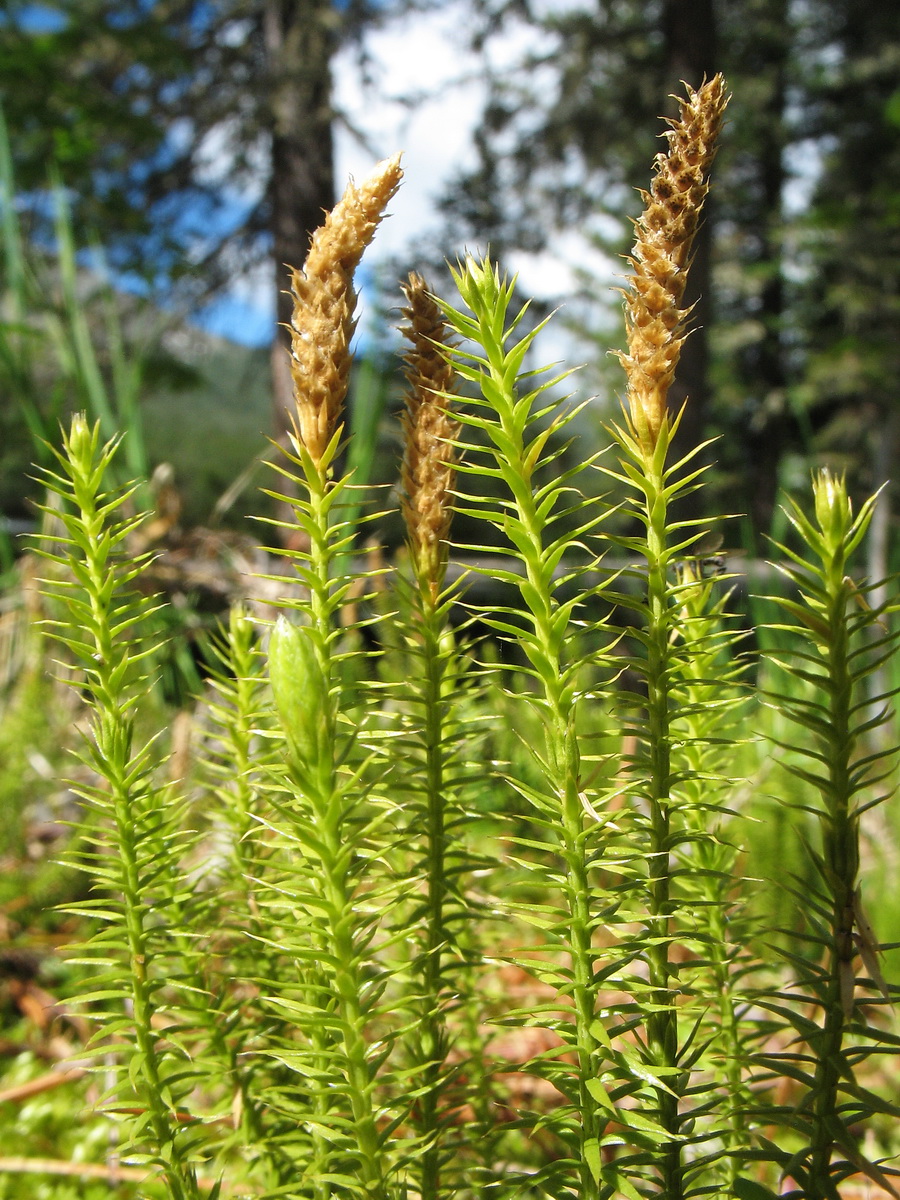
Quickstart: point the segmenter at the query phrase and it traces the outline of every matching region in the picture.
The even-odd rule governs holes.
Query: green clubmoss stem
[[[525,388],[522,381],[534,382],[522,363],[535,334],[525,334],[517,343],[511,336],[519,320],[508,320],[513,283],[501,279],[496,267],[469,258],[455,279],[468,313],[445,306],[445,313],[459,336],[474,339],[479,349],[474,354],[461,349],[457,356],[458,371],[480,388],[482,414],[463,416],[463,420],[487,436],[494,473],[506,488],[501,517],[487,516],[503,531],[523,569],[523,576],[504,571],[502,578],[520,588],[522,625],[513,634],[528,657],[535,692],[533,705],[543,727],[543,745],[534,758],[542,779],[541,790],[529,792],[563,866],[561,912],[553,930],[570,965],[571,1025],[564,1031],[576,1056],[575,1081],[569,1081],[577,1123],[577,1145],[573,1146],[580,1195],[586,1200],[599,1200],[602,1189],[601,1138],[614,1109],[601,1081],[607,1053],[598,1032],[598,992],[590,868],[600,832],[590,828],[581,793],[581,767],[576,725],[578,659],[571,652],[572,614],[581,597],[560,601],[554,573],[569,537],[553,537],[553,512],[566,490],[561,484],[538,485],[537,477],[551,434],[568,419],[561,412],[549,428],[533,429],[538,399],[549,384]],[[583,502],[581,533],[593,529],[598,519]],[[501,621],[498,627],[512,634],[510,625]]]
[[[118,992],[131,1003],[134,1046],[128,1072],[147,1114],[138,1140],[159,1164],[172,1200],[199,1200],[199,1188],[183,1141],[176,1112],[177,1093],[171,1084],[155,1023],[161,984],[152,934],[152,889],[166,865],[153,857],[166,852],[155,837],[165,797],[152,784],[147,747],[135,747],[134,706],[143,684],[135,669],[141,658],[141,643],[132,640],[144,609],[129,593],[129,585],[141,572],[144,562],[125,564],[125,539],[138,523],[117,517],[129,494],[103,491],[117,442],[100,445],[99,423],[91,427],[80,413],[73,418],[58,459],[62,474],[46,473],[47,484],[67,504],[61,515],[69,534],[66,554],[44,553],[73,576],[57,593],[67,605],[72,624],[56,623],[56,635],[73,651],[83,670],[93,712],[89,748],[90,763],[106,783],[105,789],[86,790],[86,798],[110,820],[108,844],[98,843],[108,859],[100,873],[103,884],[119,891],[118,902],[103,900],[105,921],[119,922],[128,960],[124,982],[104,977],[105,996]],[[103,961],[104,933],[96,941],[98,957]]]
[[[417,1107],[416,1129],[425,1147],[420,1160],[420,1200],[437,1200],[441,1195],[442,1129],[440,1105],[447,1047],[444,972],[450,937],[447,921],[448,883],[448,838],[447,827],[450,708],[457,669],[455,648],[448,624],[450,597],[442,593],[447,561],[456,452],[453,442],[460,430],[449,409],[456,378],[446,350],[449,328],[421,276],[412,274],[404,287],[407,303],[403,333],[411,345],[406,355],[407,394],[404,421],[405,444],[402,506],[414,579],[410,635],[416,670],[410,686],[416,735],[421,751],[424,858],[426,898],[419,964],[421,994],[415,1052],[422,1070],[422,1091]]]
[[[373,1097],[375,1079],[366,1036],[368,1014],[362,999],[367,992],[365,969],[365,923],[357,916],[356,843],[350,834],[359,797],[339,770],[346,738],[339,729],[340,688],[333,655],[340,593],[331,576],[341,531],[331,523],[330,513],[346,482],[330,480],[330,466],[337,448],[336,435],[316,463],[301,443],[296,446],[303,497],[298,503],[309,547],[302,557],[302,572],[308,595],[302,610],[306,621],[298,626],[280,619],[270,642],[270,672],[276,703],[290,749],[289,767],[298,806],[316,832],[315,844],[308,852],[315,865],[316,920],[311,927],[322,965],[307,968],[310,1003],[333,1015],[327,1019],[333,1031],[329,1038],[320,1030],[315,1034],[313,1059],[322,1075],[315,1093],[319,1118],[327,1121],[336,1092],[325,1082],[338,1066],[340,1091],[346,1096],[352,1119],[352,1158],[367,1199],[386,1200],[386,1166],[375,1117]],[[317,1137],[317,1153],[327,1171],[336,1169],[326,1142]]]
[[[749,930],[746,902],[735,885],[738,847],[734,845],[733,815],[726,806],[733,774],[739,719],[748,701],[742,690],[744,663],[735,653],[742,637],[726,611],[730,596],[716,568],[706,577],[702,560],[687,560],[677,568],[678,606],[677,644],[683,653],[679,681],[685,699],[674,731],[680,747],[684,821],[691,838],[680,850],[681,891],[689,907],[693,902],[697,968],[681,972],[694,1006],[709,1018],[709,1061],[721,1088],[721,1103],[716,1106],[716,1144],[722,1146],[719,1161],[711,1165],[721,1191],[732,1196],[744,1169],[748,1138],[743,1115],[753,1103],[744,1074],[747,1056],[738,1010],[747,1003],[741,992],[741,968],[746,966],[747,952],[741,948]]]
[[[641,637],[646,653],[645,678],[647,697],[642,793],[648,807],[649,869],[646,961],[648,966],[651,1010],[646,1021],[649,1055],[663,1082],[657,1090],[658,1118],[663,1135],[660,1172],[666,1200],[681,1200],[684,1193],[678,1092],[685,1081],[678,1071],[679,1046],[675,972],[670,958],[672,933],[671,858],[673,849],[670,709],[673,677],[672,624],[672,586],[666,574],[671,564],[669,502],[679,487],[666,473],[666,459],[674,425],[667,408],[667,397],[687,331],[689,311],[681,308],[694,239],[708,187],[707,180],[727,99],[723,78],[719,75],[681,102],[679,119],[669,121],[668,152],[657,157],[655,175],[642,214],[635,223],[635,246],[630,260],[633,270],[625,305],[628,352],[620,356],[628,381],[625,407],[627,430],[615,432],[623,452],[623,466],[637,493],[634,513],[644,528],[644,537],[632,539],[632,547],[645,557],[647,576],[646,622]]]
[[[668,426],[663,427],[652,457],[645,462],[647,601],[646,651],[647,715],[647,769],[646,792],[649,808],[649,906],[647,928],[649,936],[648,959],[651,1011],[647,1019],[648,1044],[653,1065],[664,1072],[673,1072],[679,1058],[679,1036],[676,1000],[678,985],[671,959],[672,928],[671,871],[672,836],[671,713],[671,685],[673,680],[672,625],[672,593],[666,570],[671,558],[668,548],[668,512],[663,468],[668,443]],[[679,1081],[675,1075],[664,1074],[666,1086],[658,1090],[659,1121],[668,1138],[661,1151],[661,1174],[668,1200],[681,1200],[683,1193],[679,1107]]]
[[[329,1176],[351,1169],[366,1200],[387,1200],[387,1162],[375,1115],[376,1068],[367,1040],[373,990],[366,950],[372,932],[357,880],[365,799],[344,762],[354,743],[354,733],[340,726],[342,690],[336,641],[340,633],[340,610],[351,581],[338,573],[356,532],[335,515],[349,482],[334,473],[342,430],[341,419],[348,385],[355,306],[354,272],[400,181],[399,155],[380,163],[360,186],[351,185],[313,238],[304,268],[292,272],[291,366],[295,396],[288,468],[281,469],[299,500],[282,494],[275,497],[294,511],[287,552],[306,594],[292,606],[301,614],[297,625],[280,618],[270,642],[270,676],[286,740],[293,807],[285,813],[312,871],[295,894],[298,908],[308,918],[308,929],[300,930],[292,947],[304,974],[312,1018],[309,1022],[315,1120],[311,1182],[317,1200],[329,1194]]]
[[[810,1091],[810,1137],[806,1167],[806,1194],[813,1200],[829,1200],[836,1193],[831,1164],[836,1147],[847,1153],[849,1136],[842,1113],[842,1092],[853,1073],[843,1044],[854,1012],[856,936],[881,983],[869,932],[861,927],[864,920],[859,899],[860,833],[856,798],[869,773],[856,765],[867,660],[859,645],[879,620],[847,573],[848,559],[863,537],[874,509],[871,499],[855,520],[844,480],[822,470],[814,479],[815,524],[794,507],[789,516],[809,552],[810,577],[804,577],[800,603],[781,602],[801,622],[797,634],[812,641],[811,653],[801,657],[815,668],[807,677],[814,682],[818,698],[814,756],[819,766],[820,825],[822,836],[822,893],[829,898],[830,918],[827,928],[828,956],[820,983],[821,1030],[807,1039],[816,1063]]]

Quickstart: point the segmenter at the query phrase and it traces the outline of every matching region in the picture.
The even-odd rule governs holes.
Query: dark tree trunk
[[[747,166],[738,176],[744,195],[734,198],[743,246],[742,266],[748,280],[760,280],[758,289],[744,306],[744,319],[751,318],[758,334],[737,355],[737,385],[745,403],[741,404],[742,428],[731,424],[728,431],[742,460],[739,473],[744,482],[743,509],[749,517],[757,554],[765,548],[765,537],[771,530],[783,455],[797,440],[796,422],[787,400],[788,376],[784,329],[787,300],[783,270],[783,202],[787,176],[784,161],[787,135],[785,116],[791,33],[787,0],[756,0],[753,42],[737,51],[745,54],[746,71],[753,80],[754,107],[746,112],[743,155]],[[736,8],[734,20],[741,20],[740,10]]]
[[[761,259],[767,269],[767,276],[760,293],[760,316],[762,332],[757,348],[756,375],[753,385],[758,398],[747,439],[750,470],[747,505],[753,531],[759,544],[770,530],[777,497],[781,459],[791,437],[793,423],[786,401],[787,381],[782,340],[785,301],[780,242],[777,226],[780,222],[785,181],[782,128],[784,98],[784,74],[778,70],[763,126],[760,160],[761,189],[764,208],[760,233]]]
[[[276,439],[285,432],[292,395],[286,348],[289,342],[282,325],[290,322],[292,308],[285,266],[302,267],[312,234],[335,201],[332,122],[333,118],[331,60],[336,47],[336,23],[340,19],[331,0],[264,0],[264,39],[268,67],[271,150],[270,217],[276,275],[278,329],[273,346],[274,431]]]

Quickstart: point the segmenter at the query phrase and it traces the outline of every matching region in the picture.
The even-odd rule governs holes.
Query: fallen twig
[[[86,1073],[85,1068],[71,1068],[67,1070],[49,1072],[37,1078],[0,1091],[0,1103],[12,1103],[21,1101],[41,1093],[83,1078]]]
[[[123,1181],[147,1182],[153,1178],[153,1173],[143,1168],[93,1163],[74,1163],[62,1160],[22,1157],[0,1157],[0,1173],[29,1174],[40,1174],[76,1177],[98,1180],[107,1180],[112,1186]],[[197,1182],[204,1190],[213,1188],[218,1181],[208,1177],[199,1177]],[[233,1195],[253,1195],[259,1190],[244,1183]]]

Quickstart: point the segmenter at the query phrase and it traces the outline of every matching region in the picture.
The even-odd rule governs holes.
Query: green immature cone
[[[814,504],[816,518],[821,534],[823,548],[828,561],[843,563],[855,550],[866,533],[872,514],[875,496],[866,502],[855,521],[844,475],[836,476],[825,467],[813,477]]]
[[[67,444],[71,460],[75,464],[89,462],[98,442],[98,429],[92,430],[84,413],[76,413],[72,418]]]
[[[816,518],[822,531],[831,543],[837,539],[843,544],[843,536],[851,524],[851,507],[843,478],[837,478],[824,468],[813,481]]]
[[[272,631],[269,647],[269,672],[275,706],[285,734],[293,751],[302,765],[309,767],[324,759],[329,750],[327,719],[327,688],[310,631],[306,628],[289,622],[284,616],[279,616]]]

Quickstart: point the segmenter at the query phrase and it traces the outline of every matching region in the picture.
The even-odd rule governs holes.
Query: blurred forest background
[[[897,452],[900,380],[900,14],[895,7],[844,0],[427,0],[6,0],[0,7],[0,98],[8,134],[3,167],[3,301],[0,310],[0,502],[8,536],[33,519],[28,466],[65,412],[78,406],[131,431],[130,467],[156,475],[161,519],[171,526],[234,523],[258,506],[251,465],[281,428],[289,391],[285,356],[204,333],[202,314],[249,278],[273,294],[279,322],[290,318],[278,264],[303,262],[310,233],[343,186],[334,169],[335,130],[354,130],[376,157],[396,150],[338,106],[335,70],[357,72],[367,113],[378,113],[379,89],[398,93],[389,73],[372,70],[371,39],[393,28],[400,51],[420,22],[443,10],[457,33],[445,46],[459,84],[446,90],[446,104],[457,104],[468,79],[484,101],[464,170],[451,163],[434,207],[445,228],[439,241],[413,245],[368,283],[377,316],[366,315],[355,390],[356,425],[383,427],[373,478],[394,476],[397,363],[388,329],[397,277],[413,266],[442,286],[442,262],[468,247],[487,247],[504,264],[548,261],[559,238],[584,238],[584,262],[609,261],[606,278],[581,272],[562,317],[575,359],[588,363],[578,382],[614,411],[619,369],[607,352],[621,337],[620,301],[610,286],[630,243],[630,227],[674,90],[722,70],[733,94],[708,213],[691,276],[697,327],[683,357],[674,402],[690,396],[683,444],[718,435],[715,482],[727,512],[746,514],[728,530],[728,540],[759,554],[776,515],[779,486],[803,487],[810,465],[823,460],[848,471],[855,491],[867,493],[888,478]],[[890,555],[891,495],[885,492],[871,552],[883,567]],[[399,96],[411,109],[436,97]]]

